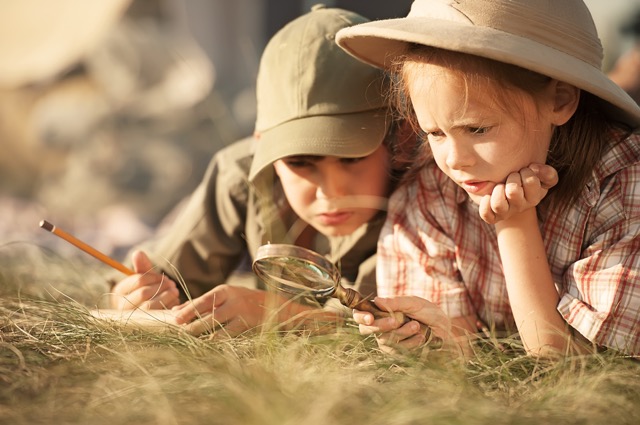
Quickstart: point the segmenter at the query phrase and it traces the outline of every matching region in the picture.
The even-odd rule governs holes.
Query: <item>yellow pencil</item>
[[[127,275],[132,275],[136,273],[124,265],[102,253],[85,243],[81,241],[45,220],[40,221],[40,227],[58,236],[85,252],[91,255],[106,264],[114,268]]]

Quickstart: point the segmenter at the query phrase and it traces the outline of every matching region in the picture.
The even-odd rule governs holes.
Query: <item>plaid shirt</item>
[[[539,223],[549,260],[550,269],[560,296],[557,309],[570,326],[597,345],[612,347],[638,356],[640,351],[640,136],[633,135],[616,146],[603,157],[581,195],[563,214],[551,211],[544,216],[538,208]],[[390,201],[388,216],[379,241],[378,252],[378,292],[379,296],[416,295],[436,303],[451,317],[476,315],[488,325],[500,329],[515,330],[514,322],[502,270],[494,226],[481,221],[478,208],[458,186],[441,172],[434,163],[430,163],[414,182],[396,191]]]

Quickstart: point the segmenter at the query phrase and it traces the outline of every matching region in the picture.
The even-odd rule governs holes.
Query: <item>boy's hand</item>
[[[136,274],[127,277],[116,284],[112,290],[111,299],[111,304],[112,308],[123,310],[138,308],[149,309],[155,309],[172,308],[180,303],[179,296],[179,291],[175,282],[163,274],[155,272],[153,265],[145,253],[141,251],[135,251],[132,255],[133,268]]]
[[[172,308],[178,324],[188,323],[195,319],[202,319],[187,326],[198,326],[203,327],[203,321],[212,329],[224,323],[225,335],[236,336],[263,323],[266,310],[266,291],[222,284],[216,287],[199,297]]]
[[[543,164],[531,164],[517,172],[511,173],[507,178],[505,183],[496,185],[491,194],[482,197],[479,207],[479,212],[482,219],[489,224],[495,224],[500,221],[508,219],[519,213],[531,208],[535,208],[547,194],[549,189],[558,184],[558,174],[553,167]]]

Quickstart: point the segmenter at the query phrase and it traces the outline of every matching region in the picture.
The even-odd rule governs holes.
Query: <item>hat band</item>
[[[599,69],[602,63],[603,53],[601,44],[595,33],[583,30],[578,25],[568,25],[567,20],[557,16],[576,12],[558,7],[554,15],[553,10],[546,12],[541,12],[539,7],[535,7],[523,1],[467,0],[430,0],[424,1],[416,0],[408,17],[426,17],[440,19],[444,16],[432,16],[431,11],[436,10],[433,3],[435,1],[446,3],[465,17],[473,26],[486,27],[535,41],[543,45],[565,53],[577,58]],[[549,2],[550,8],[554,7],[553,2]],[[455,21],[462,22],[461,18]],[[425,9],[430,12],[424,13]]]

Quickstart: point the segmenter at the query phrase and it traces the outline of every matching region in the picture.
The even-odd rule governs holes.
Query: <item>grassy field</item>
[[[412,355],[390,356],[377,351],[375,341],[362,337],[350,323],[329,335],[313,335],[302,332],[281,333],[268,329],[233,339],[214,338],[210,335],[195,337],[171,328],[160,331],[126,329],[92,317],[87,311],[99,300],[103,287],[86,283],[100,279],[95,267],[38,259],[29,261],[30,267],[15,267],[26,259],[3,258],[0,271],[0,424],[347,424],[640,424],[640,362],[610,352],[557,361],[538,360],[524,355],[516,339],[485,341],[477,345],[475,354],[467,363],[456,362],[442,352],[430,351]]]

